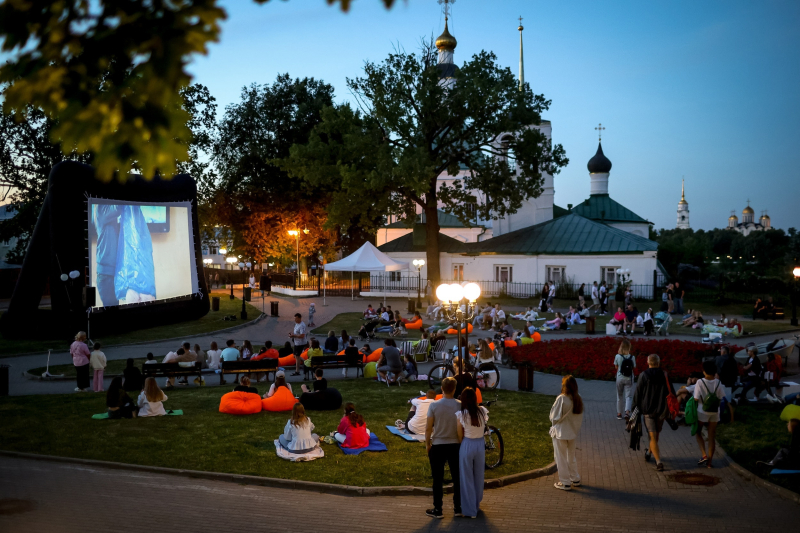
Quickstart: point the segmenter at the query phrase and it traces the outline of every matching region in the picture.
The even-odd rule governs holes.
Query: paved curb
[[[25,459],[84,465],[131,471],[135,471],[241,484],[309,491],[320,493],[348,496],[393,496],[424,495],[428,496],[433,493],[431,488],[409,486],[363,487],[255,476],[178,469],[95,460],[44,455],[0,450],[0,456]],[[484,488],[489,489],[496,488],[552,474],[557,470],[554,462],[542,468],[485,481]],[[446,494],[452,492],[452,484],[445,487]]]
[[[746,480],[762,487],[785,499],[792,501],[800,505],[800,494],[794,492],[788,489],[779,486],[762,478],[735,462],[731,456],[717,443],[716,446],[717,450],[723,451],[730,466],[734,472]]]

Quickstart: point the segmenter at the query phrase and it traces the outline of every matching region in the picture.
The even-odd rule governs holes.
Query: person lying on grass
[[[786,448],[781,448],[774,458],[770,462],[757,461],[757,466],[788,470],[800,470],[800,420],[796,419],[790,419],[786,427],[791,435],[790,447]]]
[[[275,381],[270,387],[269,391],[262,398],[269,398],[273,396],[279,387],[286,387],[292,393],[291,385],[285,381],[285,371],[280,370],[275,373]]]
[[[167,414],[162,403],[168,399],[166,394],[158,387],[155,378],[149,377],[145,379],[144,390],[140,393],[137,402],[139,409],[138,417],[142,417],[163,416]]]
[[[343,448],[363,448],[369,445],[369,431],[362,415],[356,413],[355,408],[353,403],[348,402],[344,408],[344,415],[340,422],[336,431],[333,436],[335,440],[341,444]]]
[[[292,417],[288,420],[284,429],[284,433],[279,436],[279,441],[281,446],[293,453],[298,454],[308,453],[316,448],[319,442],[319,436],[312,433],[315,426],[305,414],[305,410],[302,404],[298,403],[293,406]]]

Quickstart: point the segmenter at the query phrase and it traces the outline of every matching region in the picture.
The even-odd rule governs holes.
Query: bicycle
[[[474,381],[482,391],[493,391],[500,385],[500,372],[498,367],[492,362],[487,362],[481,363],[476,368],[475,361],[477,358],[470,355],[467,359],[464,371],[465,374],[470,374]],[[441,386],[441,381],[448,377],[456,377],[456,372],[452,362],[452,355],[442,363],[435,365],[430,371],[428,379],[429,387],[435,390]]]
[[[499,429],[495,426],[487,425],[484,432],[485,452],[485,467],[488,469],[494,469],[501,465],[504,455],[504,447],[502,435]],[[487,408],[493,404],[498,402],[498,396],[495,399],[484,403]]]

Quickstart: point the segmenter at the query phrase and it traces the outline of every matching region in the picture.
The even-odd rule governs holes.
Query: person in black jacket
[[[660,368],[660,359],[658,355],[652,354],[648,356],[648,368],[639,375],[633,402],[644,418],[644,425],[649,436],[649,445],[645,452],[645,460],[649,461],[651,454],[656,462],[656,470],[663,471],[664,467],[661,458],[658,443],[659,435],[668,412],[667,399],[667,394],[674,394],[674,390],[666,375]]]
[[[756,465],[779,469],[790,470],[796,470],[800,469],[800,420],[796,419],[791,419],[788,423],[788,430],[791,435],[790,447],[786,448],[781,448],[774,458],[770,462],[757,461]]]
[[[750,389],[755,387],[754,398],[752,401],[757,401],[760,394],[765,387],[762,375],[763,369],[758,354],[758,350],[755,346],[751,346],[747,349],[748,353],[748,358],[747,363],[742,367],[745,372],[744,385],[738,399],[740,401],[745,401],[748,393]]]
[[[124,381],[123,387],[124,391],[129,392],[140,393],[143,389],[144,379],[138,367],[134,366],[134,360],[128,357],[126,366],[123,371]]]

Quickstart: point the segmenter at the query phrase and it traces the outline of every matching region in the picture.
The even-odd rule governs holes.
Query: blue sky
[[[500,63],[518,73],[518,15],[524,18],[525,80],[554,103],[544,117],[552,121],[554,141],[563,145],[571,162],[555,179],[557,205],[577,204],[590,195],[587,162],[597,149],[596,125],[604,123],[604,151],[613,164],[609,184],[611,196],[660,228],[674,228],[682,175],[685,179],[692,228],[724,227],[733,208],[739,217],[749,198],[757,214],[768,208],[774,228],[800,227],[800,1],[676,1],[659,3],[626,1],[580,1],[560,2],[456,0],[449,30],[459,40],[454,59],[460,64],[482,49],[494,51]],[[190,68],[197,82],[207,85],[222,107],[238,100],[241,88],[252,83],[271,83],[278,73],[321,79],[335,87],[338,101],[350,100],[344,80],[361,74],[364,61],[381,61],[397,44],[413,52],[422,37],[440,34],[445,21],[436,0],[401,0],[388,12],[378,0],[355,0],[348,14],[322,0],[272,0],[262,7],[249,0],[222,1],[228,12],[220,43],[213,45],[208,56],[195,58]]]

